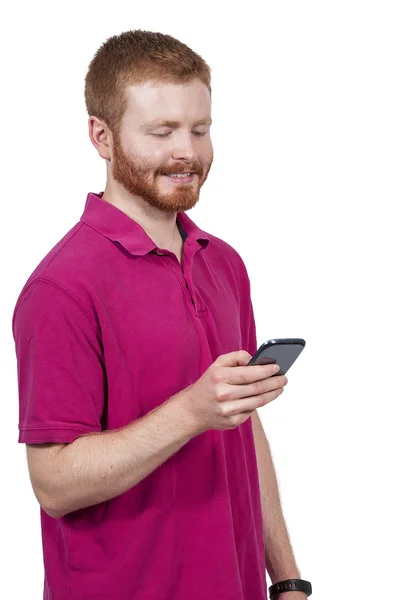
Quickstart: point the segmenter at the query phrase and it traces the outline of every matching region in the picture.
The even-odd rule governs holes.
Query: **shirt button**
[[[163,255],[166,254],[158,250],[157,253],[159,255]]]

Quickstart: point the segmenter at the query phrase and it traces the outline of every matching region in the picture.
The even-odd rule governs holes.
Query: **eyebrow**
[[[157,119],[141,125],[140,129],[147,127],[149,128],[165,126],[173,128],[179,127],[182,123],[178,121],[166,120]],[[211,125],[212,123],[212,118],[206,119],[202,119],[197,121],[193,124],[194,128],[196,126],[208,124]]]

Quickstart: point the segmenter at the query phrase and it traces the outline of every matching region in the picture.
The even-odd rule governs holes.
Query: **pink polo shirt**
[[[89,193],[81,220],[46,255],[25,283],[15,306],[13,328],[17,357],[19,400],[19,442],[37,444],[49,442],[70,443],[84,433],[118,429],[143,416],[198,379],[219,355],[243,349],[254,355],[257,345],[248,273],[239,254],[231,245],[202,230],[182,211],[177,216],[179,229],[185,243],[182,267],[173,253],[157,247],[141,226],[117,208],[102,199],[102,194]],[[129,491],[102,503],[72,512],[57,520],[40,509],[45,576],[44,600],[267,600],[267,585],[259,484],[251,418],[238,427],[227,431],[209,430],[197,436]]]

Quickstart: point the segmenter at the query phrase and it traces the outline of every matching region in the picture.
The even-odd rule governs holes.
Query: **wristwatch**
[[[278,595],[284,592],[289,591],[302,591],[306,593],[308,598],[312,593],[312,587],[310,582],[305,580],[299,579],[288,579],[276,583],[270,586],[269,589],[270,600],[276,599]]]

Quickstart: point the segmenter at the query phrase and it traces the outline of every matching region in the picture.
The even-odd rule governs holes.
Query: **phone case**
[[[278,364],[280,368],[279,372],[272,376],[285,375],[296,360],[304,348],[306,344],[305,340],[301,338],[280,338],[278,339],[271,339],[261,345],[255,354],[248,363],[247,366],[253,365],[274,364]]]

